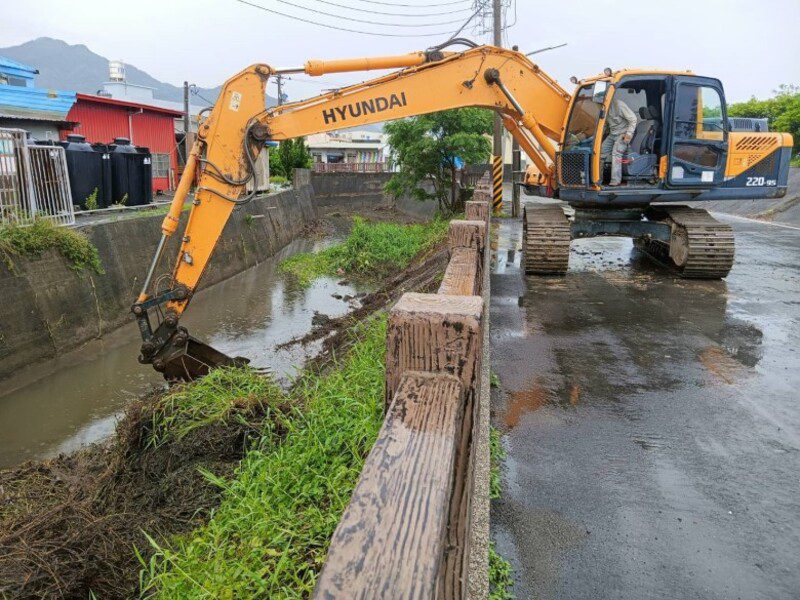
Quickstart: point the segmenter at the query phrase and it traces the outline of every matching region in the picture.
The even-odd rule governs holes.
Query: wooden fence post
[[[478,200],[478,199],[467,201],[465,204],[465,212],[467,220],[476,220],[486,222],[489,218],[489,207],[488,198],[485,200]]]
[[[350,502],[332,538],[328,556],[314,593],[316,599],[433,598],[439,585],[448,545],[448,526],[464,412],[463,387],[456,376],[409,371],[404,374],[376,442],[367,459]]]
[[[386,405],[390,403],[403,373],[409,370],[452,374],[459,378],[466,389],[475,386],[476,366],[482,349],[481,330],[483,319],[483,302],[480,296],[450,296],[433,294],[405,293],[390,312],[388,321],[386,367]]]

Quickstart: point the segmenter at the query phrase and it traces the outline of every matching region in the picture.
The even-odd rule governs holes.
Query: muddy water
[[[62,357],[0,382],[0,468],[73,450],[85,444],[97,441],[113,433],[116,421],[128,401],[156,387],[163,387],[163,379],[148,366],[139,365],[136,359],[140,342],[135,325],[131,324]],[[199,293],[183,321],[191,333],[227,354],[250,357],[252,366],[268,368],[284,383],[317,348],[296,346],[276,351],[276,345],[309,332],[315,312],[332,317],[344,315],[354,305],[335,296],[353,296],[367,290],[337,283],[339,279],[319,278],[308,289],[300,289],[292,279],[277,273],[277,265],[283,259],[295,253],[319,249],[333,240],[322,241],[295,240],[272,259]]]

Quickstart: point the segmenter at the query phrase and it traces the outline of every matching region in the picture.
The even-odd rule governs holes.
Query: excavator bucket
[[[215,368],[229,366],[243,366],[249,363],[249,359],[242,357],[230,357],[192,336],[184,336],[186,340],[182,343],[176,343],[174,339],[154,358],[153,363],[157,370],[162,371],[166,380],[171,382],[180,381],[191,381],[203,377]]]

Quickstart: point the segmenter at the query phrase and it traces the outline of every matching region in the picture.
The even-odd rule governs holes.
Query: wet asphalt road
[[[503,468],[503,496],[492,504],[492,532],[499,551],[513,563],[517,598],[565,598],[776,599],[800,597],[800,272],[800,230],[730,219],[737,240],[736,263],[726,282],[681,281],[635,254],[628,239],[596,239],[573,243],[570,271],[565,278],[524,278],[519,268],[520,221],[500,220],[492,285],[491,315],[492,365],[502,387],[493,391],[493,424],[501,430],[508,455]]]

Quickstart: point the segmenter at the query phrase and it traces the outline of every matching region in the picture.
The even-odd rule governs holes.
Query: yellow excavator
[[[577,88],[571,95],[522,53],[493,46],[480,46],[460,38],[424,51],[397,56],[333,60],[311,60],[297,68],[274,68],[265,64],[253,65],[226,81],[212,110],[204,117],[168,214],[162,223],[162,236],[140,294],[132,308],[143,339],[139,361],[151,365],[168,379],[192,379],[206,374],[212,367],[245,362],[222,354],[189,335],[178,323],[193,295],[232,210],[255,195],[244,191],[253,176],[256,156],[268,142],[461,107],[482,107],[496,111],[533,163],[525,179],[526,191],[561,199],[576,210],[571,220],[558,204],[527,205],[523,219],[525,272],[558,275],[566,273],[571,239],[610,235],[631,237],[642,250],[686,277],[717,278],[726,276],[733,262],[734,241],[731,228],[713,219],[707,211],[680,204],[690,201],[748,198],[782,198],[786,193],[792,137],[785,133],[734,130],[727,116],[722,83],[684,71],[605,69],[601,75],[581,80],[571,79]],[[302,73],[309,75],[394,69],[390,74],[300,101],[265,109],[266,88],[269,78],[281,74]],[[608,109],[615,98],[623,100],[639,118],[623,162],[623,186],[609,186],[608,168],[600,155]],[[176,233],[183,205],[195,180],[198,184],[168,289],[151,292],[150,287],[167,239]],[[154,326],[149,317],[154,311],[163,317]]]

